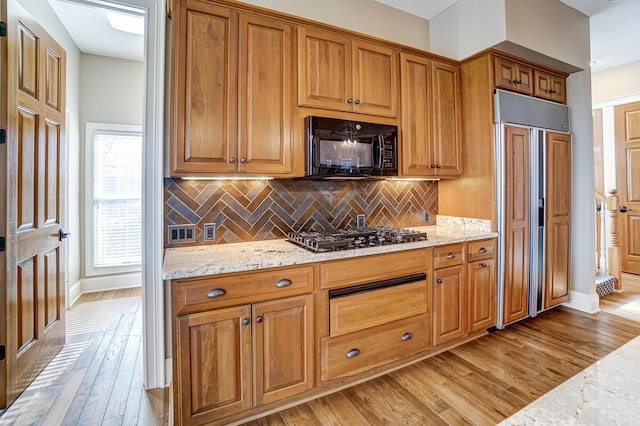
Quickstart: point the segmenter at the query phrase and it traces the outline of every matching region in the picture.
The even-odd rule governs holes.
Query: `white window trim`
[[[86,122],[85,145],[85,165],[84,169],[85,179],[85,195],[84,199],[85,215],[84,227],[85,243],[85,248],[84,252],[85,256],[84,268],[86,277],[137,272],[141,271],[142,263],[118,266],[98,267],[94,267],[93,220],[94,220],[93,213],[94,208],[93,201],[93,173],[91,168],[93,164],[93,149],[94,135],[96,131],[133,132],[142,133],[142,126],[138,125],[131,125],[107,123]],[[142,164],[141,166],[141,173],[143,173]]]

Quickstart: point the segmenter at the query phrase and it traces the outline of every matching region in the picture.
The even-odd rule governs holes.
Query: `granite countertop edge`
[[[238,243],[191,246],[165,249],[162,276],[164,280],[195,278],[205,276],[297,265],[403,251],[497,237],[498,233],[479,230],[468,230],[437,226],[424,226],[411,228],[428,233],[426,241],[323,253],[313,253],[283,239]]]

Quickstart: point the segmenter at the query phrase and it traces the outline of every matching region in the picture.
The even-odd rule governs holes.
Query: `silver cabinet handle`
[[[447,259],[451,259],[455,258],[455,254],[453,253],[448,253],[447,258]]]
[[[406,332],[401,336],[401,340],[403,341],[407,341],[411,340],[413,336],[412,333],[408,332]]]
[[[207,293],[207,297],[212,298],[220,297],[225,295],[227,293],[226,290],[225,290],[221,288],[216,288],[209,290],[209,292]]]
[[[248,318],[244,318],[242,321],[242,324],[246,326],[247,325],[249,325],[250,321]]]
[[[229,163],[234,163],[236,162],[236,158],[232,156],[232,157],[229,158]]]
[[[257,316],[256,318],[256,322],[259,323],[261,323],[263,321],[263,317],[261,316]]]
[[[486,268],[487,266],[487,264],[486,263],[482,263],[481,266],[482,268]]]
[[[348,351],[347,350],[346,357],[349,358],[353,358],[359,355],[360,354],[360,350],[356,348],[355,348]]]
[[[355,102],[356,105],[359,105],[361,102],[358,98]]]
[[[285,278],[283,278],[276,282],[275,286],[279,288],[281,288],[289,286],[292,284],[292,280]]]
[[[351,104],[352,102],[353,104],[353,99],[352,98],[348,98],[347,101],[347,103]]]
[[[240,159],[240,163],[244,163],[243,164],[247,162],[247,158],[245,157],[241,157]]]
[[[437,278],[436,283],[441,284],[442,283],[442,279],[438,279]]]
[[[482,247],[478,250],[480,251],[478,252],[483,254],[487,252],[486,248]]]

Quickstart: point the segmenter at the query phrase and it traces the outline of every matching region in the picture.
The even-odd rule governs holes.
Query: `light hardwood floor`
[[[601,298],[602,313],[590,315],[563,308],[556,309],[413,365],[362,384],[248,423],[254,425],[365,425],[400,424],[413,425],[436,424],[496,424],[631,339],[640,335],[640,277],[624,275],[624,291]],[[67,314],[67,344],[59,355],[0,418],[0,425],[137,425],[167,425],[169,413],[169,389],[144,391],[142,385],[141,310],[140,289],[84,295]]]
[[[66,314],[66,331],[67,339],[65,347],[14,403],[0,417],[0,425],[164,425],[168,424],[169,389],[144,391],[142,367],[142,316],[140,288],[84,294]]]

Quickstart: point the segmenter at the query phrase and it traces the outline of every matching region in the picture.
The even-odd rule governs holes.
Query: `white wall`
[[[521,0],[505,0],[506,9],[507,39],[512,42],[577,67],[584,70],[589,70],[590,51],[589,17],[557,0],[537,0],[533,2]]]
[[[115,124],[143,125],[145,87],[144,74],[144,63],[140,61],[134,61],[86,54],[82,54],[80,61],[80,134],[81,150],[80,154],[81,200],[84,206],[85,194],[84,182],[86,182],[84,162],[86,155],[84,148],[87,144],[85,132],[87,122]],[[87,278],[85,274],[85,239],[81,244],[81,258],[82,262],[81,275],[82,279],[79,286],[74,287],[74,292],[87,292],[135,286],[139,286],[141,282],[141,273],[122,274],[108,277],[97,277]],[[85,209],[81,208],[81,225],[85,226]]]
[[[243,2],[324,23],[358,32],[424,50],[429,50],[429,21],[420,18],[371,0],[243,0]]]
[[[500,43],[506,39],[506,20],[504,0],[459,0],[458,2],[430,21],[430,47],[432,52],[444,56],[460,60],[468,57],[478,52]]]
[[[631,95],[640,94],[640,60],[623,66],[599,72],[592,75],[592,94],[594,103],[600,103],[617,104],[632,102],[632,100],[626,99],[620,99],[620,101],[616,101],[617,98],[627,98]]]
[[[67,288],[80,280],[81,269],[80,260],[80,238],[82,231],[80,224],[80,173],[79,109],[80,52],[72,39],[47,2],[42,0],[17,0],[25,9],[66,50],[67,58],[66,107],[68,111],[66,126],[68,169],[68,206],[66,230],[72,233],[68,241],[67,257],[69,266],[66,277],[67,283]],[[68,306],[71,301],[68,293],[67,293],[66,301]]]

